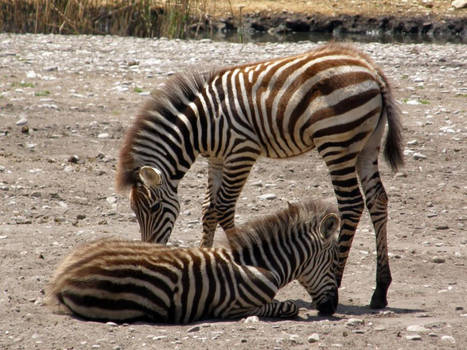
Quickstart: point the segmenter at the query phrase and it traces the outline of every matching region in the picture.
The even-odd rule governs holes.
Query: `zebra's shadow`
[[[387,307],[383,309],[373,309],[368,305],[347,305],[339,303],[335,315],[326,317],[315,315],[317,316],[312,315],[308,316],[305,320],[310,320],[322,319],[326,318],[337,319],[342,318],[338,315],[349,316],[375,315],[382,314],[382,315],[401,314],[423,313],[427,310],[420,309],[415,309],[391,307]],[[315,309],[312,303],[299,299],[294,302],[300,308],[310,309]]]

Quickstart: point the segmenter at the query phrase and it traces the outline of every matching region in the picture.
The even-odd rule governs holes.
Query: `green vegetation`
[[[33,88],[35,85],[32,83],[25,82],[21,82],[19,85],[20,87],[24,87]]]
[[[57,33],[64,34],[99,34],[130,35],[144,37],[165,36],[171,38],[184,38],[191,30],[196,31],[202,23],[205,17],[208,0],[128,0],[53,0],[0,0],[0,31],[7,32]]]
[[[136,87],[134,88],[134,92],[139,93],[143,92],[144,90],[142,88]]]
[[[36,86],[33,83],[21,81],[22,82],[15,82],[11,83],[11,87],[14,88],[18,87],[23,88],[33,88]]]
[[[48,96],[50,93],[51,92],[47,90],[44,90],[40,91],[36,91],[34,94],[34,96],[40,96],[38,97]]]

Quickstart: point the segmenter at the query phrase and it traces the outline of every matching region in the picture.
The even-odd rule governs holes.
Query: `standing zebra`
[[[228,245],[224,248],[170,248],[154,243],[106,239],[97,241],[77,249],[63,261],[52,279],[48,293],[48,303],[62,311],[70,311],[84,318],[99,320],[127,321],[137,319],[146,319],[155,322],[186,323],[207,318],[239,318],[252,315],[268,317],[295,317],[298,313],[298,307],[291,301],[281,302],[272,300],[279,289],[292,281],[297,279],[308,291],[321,314],[331,315],[335,312],[338,301],[338,293],[334,270],[334,263],[337,253],[337,232],[339,221],[336,210],[321,202],[309,202],[297,205],[289,205],[288,209],[227,232]]]
[[[386,122],[389,128],[383,153],[394,171],[403,164],[399,116],[387,81],[381,70],[365,55],[350,47],[333,44],[299,55],[238,66],[205,73],[190,73],[175,76],[154,93],[127,134],[120,155],[116,186],[121,190],[131,188],[130,203],[139,223],[143,241],[167,242],[179,212],[177,189],[179,183],[199,154],[209,159],[207,196],[203,204],[203,234],[201,246],[212,247],[214,233],[218,222],[224,230],[234,227],[235,205],[252,167],[259,156],[282,158],[296,156],[315,148],[328,166],[341,217],[337,278],[340,284],[351,245],[364,205],[361,188],[375,229],[377,252],[376,288],[370,304],[374,309],[387,306],[387,292],[391,279],[388,257],[386,224],[388,199],[378,172],[378,158]]]

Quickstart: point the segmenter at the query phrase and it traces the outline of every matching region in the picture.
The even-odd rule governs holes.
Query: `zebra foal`
[[[338,301],[337,285],[333,268],[337,252],[337,230],[339,222],[337,211],[319,201],[311,201],[303,204],[290,204],[288,209],[228,231],[226,248],[170,248],[162,245],[144,242],[106,239],[99,240],[79,248],[69,255],[58,268],[50,284],[48,292],[48,304],[88,319],[121,321],[144,319],[156,322],[183,323],[212,318],[239,318],[252,315],[267,317],[295,317],[299,310],[292,301],[281,302],[272,300],[280,288],[297,279],[308,291],[321,314],[331,315],[336,309]]]
[[[179,183],[199,154],[209,159],[208,188],[203,207],[203,234],[201,246],[211,247],[217,223],[225,230],[234,227],[235,204],[257,157],[284,158],[296,156],[315,148],[328,167],[341,218],[337,275],[339,285],[357,226],[366,203],[375,230],[377,253],[376,288],[369,305],[375,309],[387,306],[387,292],[391,279],[388,257],[386,224],[388,199],[379,175],[378,158],[386,125],[388,129],[384,150],[386,159],[394,171],[403,164],[401,128],[397,109],[393,100],[390,87],[382,71],[364,54],[350,47],[332,44],[299,55],[227,68],[202,74],[192,73],[176,76],[153,94],[128,132],[120,153],[116,186],[121,190],[130,189],[130,204],[137,217],[143,241],[166,243],[179,213],[177,190]]]

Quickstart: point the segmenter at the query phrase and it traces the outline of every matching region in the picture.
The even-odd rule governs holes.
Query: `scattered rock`
[[[27,124],[28,123],[28,119],[23,117],[24,118],[19,119],[16,123],[17,126],[22,126]]]
[[[435,263],[439,264],[444,263],[445,263],[446,260],[444,260],[446,259],[438,256],[434,256],[432,259],[432,262]]]
[[[421,153],[415,152],[416,153],[412,153],[414,154],[412,155],[415,160],[422,160],[427,159],[427,156]]]
[[[422,333],[428,333],[430,330],[422,326],[418,325],[411,325],[407,327],[407,331],[409,332]]]
[[[467,0],[454,0],[451,5],[456,9],[461,9],[467,7]]]
[[[413,335],[408,335],[407,334],[406,339],[409,340],[415,341],[422,340],[422,337],[420,335],[416,334],[411,334]]]
[[[244,323],[255,323],[259,322],[259,317],[257,316],[251,316],[247,317],[244,321]]]
[[[110,196],[106,198],[107,203],[111,204],[115,204],[117,202],[117,198],[113,196]]]
[[[78,163],[80,158],[78,157],[80,156],[74,155],[73,155],[68,158],[68,162],[73,163]]]
[[[446,335],[443,335],[441,338],[442,341],[452,343],[450,344],[455,344],[456,342],[454,337]]]
[[[320,337],[318,333],[314,333],[310,335],[307,339],[308,342],[310,343],[314,343],[319,341],[320,339]]]
[[[265,194],[258,196],[259,201],[260,200],[273,200],[277,198],[277,195],[272,193],[267,193],[269,194]]]
[[[355,318],[351,318],[344,324],[349,327],[353,327],[360,326],[364,324],[364,320]]]
[[[190,328],[186,331],[189,333],[197,332],[200,331],[200,326],[195,326]]]

